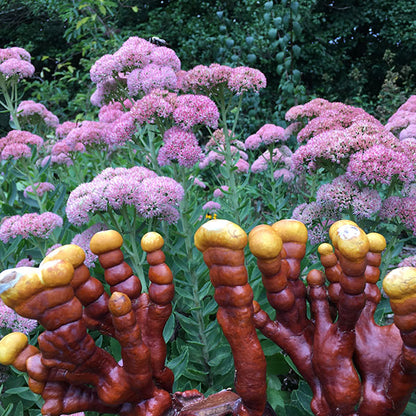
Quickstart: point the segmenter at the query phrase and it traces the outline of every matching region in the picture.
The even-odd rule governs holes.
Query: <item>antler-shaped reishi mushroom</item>
[[[305,252],[306,229],[300,222],[284,220],[271,226],[261,225],[254,228],[249,235],[249,248],[256,257],[269,302],[277,312],[274,322],[254,301],[254,325],[288,353],[312,389],[314,395],[311,405],[314,414],[322,416],[399,416],[404,409],[416,382],[416,268],[401,268],[389,273],[383,283],[385,292],[390,296],[396,324],[380,327],[374,321],[374,313],[380,298],[380,292],[376,284],[380,274],[381,253],[386,245],[384,238],[378,233],[367,234],[351,221],[339,221],[330,228],[331,244],[322,244],[318,250],[330,285],[325,287],[325,275],[317,270],[312,270],[307,277],[311,315],[309,319],[306,314],[306,298],[304,289],[299,285],[300,261]],[[213,245],[216,253],[221,253],[221,267],[212,261],[211,255],[203,244],[199,243],[215,287],[219,274],[232,275],[230,268],[236,264],[242,267],[242,257],[237,263],[224,238],[218,238]],[[196,243],[199,234],[204,235],[212,228],[218,235],[237,226],[217,220],[206,223],[196,234]],[[248,353],[240,352],[233,357],[236,361]]]
[[[88,269],[83,265],[84,255],[79,247],[72,245],[62,247],[44,259],[39,268],[21,268],[4,271],[0,275],[0,287],[2,300],[22,316],[38,320],[46,329],[38,338],[40,351],[34,351],[28,356],[19,336],[2,340],[0,348],[0,359],[5,356],[4,363],[16,365],[29,373],[29,385],[46,400],[42,410],[43,414],[52,416],[84,410],[94,410],[126,416],[148,415],[159,416],[172,406],[169,391],[157,388],[152,379],[168,390],[172,388],[173,374],[164,365],[166,350],[162,335],[163,327],[170,314],[173,294],[172,276],[162,285],[163,276],[157,270],[151,279],[160,290],[154,290],[150,295],[140,294],[141,284],[126,263],[120,250],[122,239],[118,233],[110,232],[95,239],[95,247],[104,263],[107,279],[111,281],[113,294],[109,299],[100,282],[90,276]],[[114,336],[121,343],[124,365],[119,365],[109,353],[97,347],[87,331],[85,322],[91,323],[93,328],[97,327]],[[154,328],[147,329],[146,339],[154,350],[154,360],[141,336],[140,325],[152,327],[154,323]],[[163,264],[161,243],[155,265]],[[135,309],[130,298],[123,291],[133,298]],[[17,345],[11,347],[13,339]]]
[[[237,411],[237,415],[263,415],[266,403],[266,361],[254,327],[253,316],[253,293],[248,281],[247,272],[244,265],[244,248],[247,243],[247,235],[240,227],[226,220],[212,220],[200,227],[195,235],[195,245],[203,254],[204,260],[209,268],[211,281],[215,289],[215,299],[219,306],[217,314],[218,321],[232,349],[236,371],[235,382],[235,389],[242,399],[242,403]]]

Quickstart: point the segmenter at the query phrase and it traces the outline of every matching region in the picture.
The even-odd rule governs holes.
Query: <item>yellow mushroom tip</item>
[[[366,234],[369,241],[370,246],[369,251],[373,252],[374,253],[381,253],[386,247],[386,241],[383,235],[382,235],[378,233],[372,233]]]
[[[163,238],[159,233],[155,232],[148,232],[142,237],[141,242],[141,246],[144,251],[148,253],[153,252],[162,248],[164,244],[164,240]]]
[[[8,334],[0,340],[0,364],[7,365],[11,365],[16,359],[21,352],[25,349],[28,344],[28,339],[26,335],[22,333],[18,332],[14,332]]]
[[[322,243],[324,244],[320,244],[318,248],[318,252],[321,256],[323,255],[327,255],[333,253],[333,249],[332,245],[331,245],[327,243]]]
[[[333,241],[335,237],[337,230],[341,227],[345,225],[349,225],[356,226],[358,225],[354,222],[350,220],[340,220],[331,225],[331,226],[329,229],[329,236],[331,241]]]
[[[122,246],[123,242],[123,238],[117,231],[113,230],[106,230],[95,233],[90,242],[90,249],[94,254],[98,255],[114,250],[118,249]]]
[[[332,234],[332,242],[335,248],[339,250],[343,256],[353,261],[361,260],[367,255],[370,245],[366,233],[354,223],[350,222],[344,222],[336,228]]]
[[[69,244],[57,248],[47,255],[42,261],[41,266],[48,261],[60,259],[61,260],[65,260],[72,264],[73,268],[79,267],[84,262],[85,258],[85,254],[84,250],[80,247],[74,244]]]
[[[198,250],[203,251],[210,247],[221,247],[228,248],[235,250],[243,249],[247,244],[247,235],[242,228],[228,220],[220,219],[215,219],[207,222],[200,227],[195,234],[194,238],[195,244]]]
[[[280,253],[283,245],[282,240],[279,236],[277,232],[271,226],[267,225],[259,225],[252,230],[249,234],[249,248],[252,254],[256,257],[262,259],[272,259],[277,257]]]
[[[29,274],[37,273],[39,269],[32,267],[22,267],[18,268],[13,268],[5,270],[0,273],[0,294],[15,286],[18,282],[22,276]]]
[[[410,297],[416,296],[416,267],[401,267],[393,270],[388,273],[385,277],[383,281],[383,289],[390,299],[395,300],[403,300]]]
[[[46,262],[40,265],[39,269],[42,283],[47,287],[53,287],[64,286],[70,283],[73,277],[74,272],[74,268],[72,264],[68,261],[61,259],[57,259]]]
[[[272,227],[277,233],[279,235],[283,242],[295,242],[303,244],[306,244],[308,237],[308,232],[306,226],[301,222],[297,220],[291,219],[285,219],[277,222],[272,225]]]

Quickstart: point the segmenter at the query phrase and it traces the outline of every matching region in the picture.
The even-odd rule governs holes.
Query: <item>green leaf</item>
[[[175,318],[174,314],[171,314],[168,320],[165,325],[164,329],[163,330],[163,336],[166,343],[169,341],[174,333],[175,327]]]
[[[132,9],[132,10],[134,13],[138,13],[139,10],[137,6],[133,6]]]
[[[78,21],[76,25],[76,29],[78,29],[83,25],[88,22],[89,19],[90,21],[90,16],[87,16]]]
[[[183,375],[185,371],[188,366],[189,358],[189,351],[188,347],[184,347],[184,348],[180,355],[176,357],[170,361],[169,362],[167,366],[174,372],[175,378],[176,379],[177,379],[182,375]]]

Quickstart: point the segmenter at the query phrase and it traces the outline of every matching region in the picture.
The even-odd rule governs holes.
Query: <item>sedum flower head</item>
[[[17,118],[21,124],[26,124],[30,126],[36,126],[41,123],[44,123],[46,126],[54,128],[58,127],[59,123],[59,118],[49,111],[43,104],[34,102],[33,100],[27,100],[20,102],[20,103],[17,109]]]
[[[267,84],[266,78],[262,72],[256,69],[251,68],[247,67],[238,67],[232,69],[228,82],[228,86],[231,91],[238,95],[240,95],[245,92],[253,92],[258,93],[260,89],[265,88]]]
[[[71,192],[67,202],[66,213],[69,221],[74,224],[81,225],[89,222],[89,216],[97,212],[105,212],[109,206],[116,210],[120,209],[123,205],[134,206],[139,214],[145,218],[158,218],[174,223],[178,218],[177,208],[184,195],[183,187],[172,179],[165,177],[160,177],[154,172],[146,168],[137,166],[132,168],[108,168],[95,177],[91,182],[81,184]]]
[[[415,177],[415,168],[407,156],[403,153],[387,147],[383,145],[376,145],[366,150],[352,155],[347,169],[347,173],[350,178],[355,181],[359,181],[365,184],[375,183],[390,184],[395,177],[402,182],[407,182],[414,181]]]
[[[46,212],[41,214],[33,213],[12,216],[10,217],[5,217],[0,224],[0,239],[6,244],[9,240],[21,236],[24,240],[32,236],[43,239],[47,239],[56,228],[62,227],[63,223],[63,219],[58,215],[51,212]]]
[[[189,168],[193,166],[201,160],[202,156],[202,150],[199,145],[196,136],[191,131],[184,130],[179,127],[172,127],[165,132],[164,137],[164,144],[159,150],[158,156],[157,160],[161,166],[168,165],[172,162],[176,162],[181,166]]]
[[[185,129],[189,129],[196,125],[201,124],[211,128],[216,129],[218,125],[219,113],[218,109],[214,102],[209,97],[202,95],[196,95],[187,94],[178,97],[176,101],[176,107],[173,112],[173,118],[176,124],[177,124]]]
[[[34,186],[30,185],[25,188],[23,193],[25,198],[26,198],[31,194],[36,194],[41,197],[47,192],[55,190],[55,186],[51,183],[47,182],[37,182],[32,185]]]

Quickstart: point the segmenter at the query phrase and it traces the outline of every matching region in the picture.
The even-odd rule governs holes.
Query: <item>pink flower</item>
[[[20,79],[32,77],[35,71],[34,67],[29,61],[13,58],[7,60],[0,64],[0,74],[3,74],[7,79],[16,76]]]
[[[111,123],[115,121],[125,114],[122,104],[118,102],[113,102],[108,104],[101,107],[98,116],[100,122],[107,123]]]
[[[360,181],[366,184],[379,182],[385,184],[390,184],[394,177],[403,182],[408,182],[415,179],[415,170],[407,156],[403,153],[386,147],[382,145],[375,145],[369,149],[352,155],[347,169],[347,174],[353,181]]]
[[[222,205],[217,202],[213,201],[208,201],[207,203],[203,205],[202,209],[205,211],[212,211],[216,212],[220,210]]]
[[[35,265],[35,261],[32,259],[27,258],[23,258],[17,263],[15,267],[17,268],[22,267],[33,267]]]
[[[30,62],[31,60],[31,56],[29,52],[22,48],[18,47],[9,47],[11,48],[0,49],[0,63],[12,58],[24,60]]]
[[[0,139],[0,152],[8,145],[12,145],[13,146],[18,144],[22,144],[35,146],[39,149],[43,144],[43,139],[39,136],[27,131],[13,130],[8,132],[6,136]]]
[[[246,67],[238,67],[232,69],[228,82],[228,86],[231,91],[238,95],[242,94],[244,92],[248,91],[252,91],[258,93],[261,88],[265,88],[267,83],[264,74],[258,70],[252,68]]]
[[[200,124],[216,129],[218,125],[219,112],[214,102],[208,97],[201,95],[191,95],[189,94],[180,96],[176,99],[176,107],[173,113],[173,118],[176,123],[185,129],[189,129],[195,125]]]
[[[110,144],[119,146],[131,140],[136,130],[135,120],[130,112],[126,112],[122,116],[112,123],[107,136],[108,141]]]
[[[235,167],[236,167],[238,172],[245,173],[246,173],[249,171],[250,167],[249,163],[245,160],[241,158],[235,163]]]
[[[176,87],[177,79],[174,71],[171,67],[165,66],[161,66],[154,64],[150,64],[141,69],[137,69],[131,72],[127,79],[127,84],[130,96],[136,96],[142,90],[146,95],[155,89],[173,89]]]
[[[177,208],[183,197],[184,191],[180,184],[170,178],[157,176],[153,171],[143,167],[134,167],[129,169],[123,168],[107,168],[99,175],[94,178],[92,182],[79,185],[69,196],[66,209],[66,213],[69,221],[77,225],[83,224],[89,221],[89,214],[106,211],[108,206],[118,209],[125,205],[133,205],[139,214],[146,218],[158,217],[172,223],[178,219]]]
[[[52,184],[48,182],[40,182],[42,183],[36,182],[33,187],[30,185],[25,188],[23,193],[25,198],[27,198],[29,193],[35,194],[35,192],[38,196],[42,197],[46,192],[55,190],[55,186]]]
[[[316,199],[317,203],[324,207],[335,209],[335,210],[340,212],[349,208],[353,200],[356,196],[358,192],[358,187],[351,182],[345,175],[335,178],[332,182],[321,185],[317,192]]]
[[[32,236],[44,239],[47,239],[54,230],[56,228],[62,227],[63,223],[63,219],[58,215],[51,212],[46,212],[41,214],[33,213],[3,218],[0,227],[0,238],[5,244],[12,238],[20,236],[24,239],[26,239]]]
[[[416,267],[416,255],[412,256],[410,256],[404,259],[399,263],[397,267]]]
[[[150,55],[150,63],[163,67],[170,67],[174,72],[178,72],[181,68],[181,64],[180,60],[176,54],[175,51],[167,47],[161,46],[153,49]]]
[[[16,160],[22,158],[30,158],[32,153],[30,147],[25,144],[17,143],[15,144],[9,144],[4,147],[1,153],[0,157],[2,160],[6,160],[10,158],[12,158]]]
[[[113,55],[107,54],[97,60],[90,69],[90,73],[91,81],[96,84],[113,79],[116,74],[121,71],[122,67],[121,63],[117,61]]]
[[[183,84],[182,88],[187,91],[192,90],[190,91],[197,92],[204,89],[208,90],[211,86],[211,72],[210,68],[204,65],[198,65],[192,69],[187,72],[184,76],[182,83]]]
[[[283,154],[279,151],[280,150],[276,148],[274,149],[273,150],[273,154],[271,162],[270,159],[270,153],[269,151],[265,151],[259,158],[254,161],[251,167],[251,172],[256,173],[264,171],[268,168],[270,161],[272,165],[276,163],[281,159],[282,155]]]
[[[207,186],[204,182],[197,178],[193,178],[194,180],[194,185],[198,186],[203,189],[206,189]]]
[[[153,50],[158,47],[144,39],[136,37],[131,37],[126,41],[125,41],[120,49],[114,53],[114,58],[121,67],[123,72],[128,72],[136,68],[141,68],[149,63],[150,63],[150,55]]]
[[[75,151],[75,146],[79,143],[87,147],[93,147],[106,148],[110,144],[108,140],[109,129],[109,124],[100,122],[86,120],[81,123],[78,127],[70,131],[67,136],[64,140],[64,143],[69,146],[69,151]]]
[[[190,168],[200,161],[202,157],[202,150],[199,145],[196,136],[191,132],[182,129],[178,127],[172,127],[164,133],[164,145],[159,149],[158,160],[159,164],[162,166],[170,164],[172,161],[176,161],[179,165]]]
[[[213,195],[214,197],[219,198],[223,197],[224,196],[224,192],[228,192],[229,191],[229,187],[227,186],[221,186],[221,188],[218,188],[214,190]]]
[[[330,102],[324,99],[320,98],[316,98],[305,104],[295,106],[288,110],[284,118],[288,121],[292,121],[301,118],[312,118],[318,116],[325,110],[329,108],[331,104]]]
[[[290,183],[295,179],[295,175],[289,170],[285,168],[282,168],[275,171],[274,170],[273,177],[276,181],[277,180],[282,177],[282,181],[285,183]]]
[[[209,67],[211,74],[211,84],[214,86],[221,84],[228,83],[229,80],[233,72],[233,68],[215,63],[212,63]],[[261,79],[261,74],[260,77]]]
[[[34,329],[39,325],[36,320],[29,319],[19,316],[14,310],[9,307],[0,299],[0,328],[5,328],[10,329],[14,332],[21,332],[27,335]]]
[[[380,211],[380,218],[388,220],[397,217],[403,225],[411,231],[416,236],[416,197],[406,197],[402,198],[394,196],[392,196],[383,201],[382,207]]]
[[[56,128],[59,124],[59,120],[57,116],[56,116],[48,110],[46,108],[43,104],[35,102],[31,100],[27,100],[20,102],[20,103],[17,109],[17,117],[20,123],[26,123],[31,126],[35,126],[40,123],[44,123],[48,127]]]
[[[172,94],[165,90],[155,90],[141,99],[135,102],[131,110],[131,114],[137,123],[141,125],[145,123],[154,123],[156,117],[165,118],[169,117],[174,112],[174,102],[176,99],[176,94]]]
[[[62,139],[66,137],[69,133],[72,130],[77,127],[77,123],[68,121],[65,122],[61,124],[56,127],[55,133],[57,137]]]

